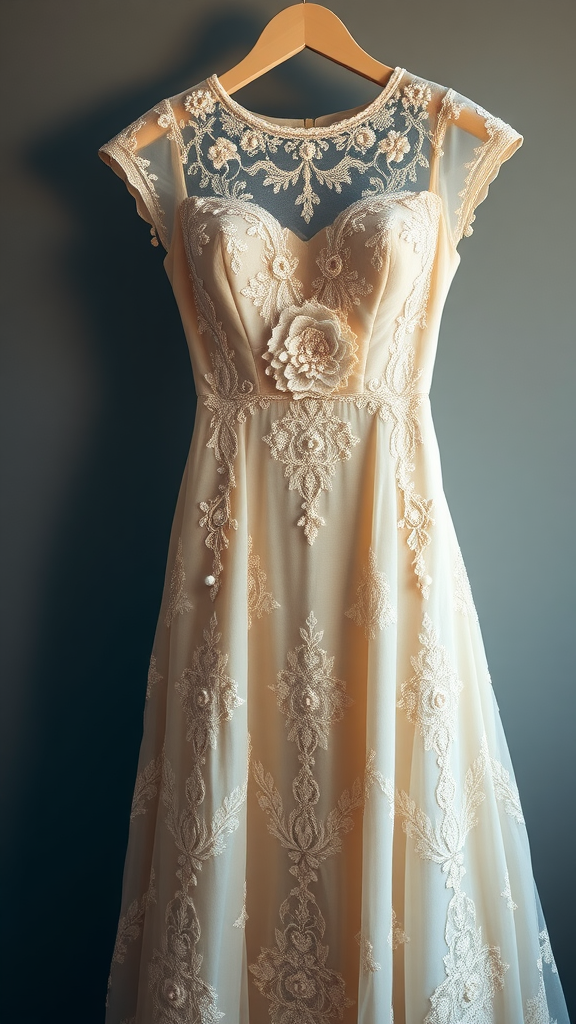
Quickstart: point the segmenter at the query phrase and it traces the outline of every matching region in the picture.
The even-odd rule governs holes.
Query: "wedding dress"
[[[173,522],[162,603],[151,657],[119,922],[108,993],[106,1024],[326,1024],[341,1021],[357,1024],[567,1024],[568,1014],[534,883],[527,834],[467,575],[442,487],[441,467],[428,398],[442,309],[460,258],[457,248],[498,170],[523,141],[513,128],[455,92],[396,68],[375,100],[357,109],[317,118],[315,125],[252,113],[228,96],[216,74],[152,109],[101,149],[101,155],[123,179],[161,245],[188,342],[197,396],[197,416]]]

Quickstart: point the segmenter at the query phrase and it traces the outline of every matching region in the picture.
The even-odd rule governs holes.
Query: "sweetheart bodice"
[[[241,375],[255,393],[295,398],[336,396],[364,392],[368,382],[384,374],[393,347],[399,349],[404,336],[425,325],[432,270],[437,246],[440,211],[440,198],[429,192],[403,192],[361,198],[341,211],[333,222],[304,241],[261,206],[240,199],[192,196],[181,204],[181,226],[196,313],[204,307],[206,320],[218,320],[221,337],[225,338]],[[195,330],[191,351],[199,395],[206,390],[203,379],[208,369],[199,344],[200,330]],[[208,359],[212,339],[207,336],[206,343]]]

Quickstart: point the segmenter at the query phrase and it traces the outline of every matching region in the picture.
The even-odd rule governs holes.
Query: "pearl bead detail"
[[[204,583],[208,586],[213,586],[216,581],[214,576],[212,575],[207,575],[204,580]]]

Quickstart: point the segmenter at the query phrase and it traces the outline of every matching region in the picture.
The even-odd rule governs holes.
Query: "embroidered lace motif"
[[[163,679],[163,676],[158,672],[156,656],[152,653],[150,661],[147,679],[146,699],[148,700],[151,698],[153,687]]]
[[[397,923],[397,917],[393,908],[392,910],[392,918],[390,931],[387,940],[390,947],[394,950],[400,945],[408,943],[410,940],[408,936],[401,926]]]
[[[297,521],[297,525],[302,526],[308,543],[312,544],[325,520],[319,513],[319,501],[322,490],[331,490],[331,479],[334,475],[337,462],[351,458],[353,446],[359,443],[359,438],[352,434],[350,425],[334,415],[334,402],[309,399],[292,404],[283,418],[272,423],[272,432],[262,439],[269,445],[272,456],[283,463],[290,490],[297,490],[303,499],[302,506],[304,513]]]
[[[429,152],[439,161],[448,125],[457,123],[463,105],[452,89],[444,90],[434,124],[430,124],[430,111],[436,107],[438,87],[396,68],[382,93],[355,116],[322,127],[308,128],[275,124],[243,108],[226,93],[215,74],[182,98],[162,100],[146,117],[140,118],[101,148],[101,153],[118,164],[138,202],[139,211],[152,225],[152,244],[157,245],[156,233],[167,250],[170,246],[170,213],[163,210],[163,200],[171,209],[172,197],[162,198],[162,185],[149,160],[140,153],[150,145],[150,121],[155,119],[166,140],[172,143],[195,188],[219,196],[254,199],[247,189],[251,179],[262,196],[270,186],[275,194],[294,194],[294,209],[308,225],[335,193],[357,191],[357,178],[366,176],[371,186],[362,192],[363,196],[397,191],[419,182],[419,173],[429,167]],[[476,105],[475,109],[484,119],[488,140],[479,144],[466,168],[469,172],[460,194],[460,209],[452,211],[458,221],[452,239],[455,246],[462,236],[471,234],[475,207],[483,200],[500,164],[522,140],[511,127]]]
[[[369,213],[390,213],[392,196],[386,204],[369,198],[357,201],[339,213],[334,222],[325,229],[327,245],[321,249],[316,261],[322,274],[314,279],[310,296],[305,300],[302,282],[295,274],[300,262],[289,246],[291,231],[280,224],[276,217],[257,204],[234,198],[191,197],[186,203],[195,207],[194,222],[195,232],[198,236],[194,251],[200,255],[204,246],[210,241],[206,222],[200,223],[201,214],[210,214],[218,219],[218,227],[227,238],[226,251],[231,252],[230,238],[234,238],[232,271],[237,275],[242,269],[240,242],[237,238],[236,228],[228,219],[231,214],[242,218],[247,223],[246,236],[259,238],[262,243],[261,263],[265,266],[239,291],[250,299],[268,325],[274,327],[288,308],[301,309],[305,301],[320,303],[335,329],[338,324],[330,310],[345,314],[360,303],[360,297],[370,294],[372,287],[350,264],[350,249],[345,243],[353,233],[365,232],[364,220]],[[382,269],[388,226],[384,220],[378,225],[373,241],[366,243],[376,250],[371,262],[377,269]],[[345,364],[354,352],[355,345],[344,345]],[[345,383],[347,365],[341,378],[332,384],[332,389]],[[271,358],[281,346],[275,343],[266,358]],[[416,195],[412,193],[400,193],[393,198]],[[340,316],[340,329],[344,329],[345,317]],[[343,360],[340,354],[337,361],[342,364]]]
[[[415,672],[410,680],[402,684],[398,706],[404,708],[410,721],[415,723],[422,736],[426,750],[440,751],[439,758],[446,754],[455,732],[459,696],[462,689],[462,683],[451,666],[446,649],[440,645],[431,620],[426,613],[420,638],[421,648],[417,656],[410,659]]]
[[[321,793],[313,771],[316,747],[327,749],[331,725],[342,718],[351,699],[345,692],[345,682],[332,675],[334,658],[319,646],[324,632],[315,630],[317,620],[311,611],[300,633],[303,642],[287,654],[287,668],[279,672],[276,683],[270,687],[276,694],[279,710],[284,715],[289,740],[296,744],[301,766],[291,786],[296,808],[287,816],[282,797],[271,776],[259,762],[252,769],[258,786],[258,803],[269,819],[268,830],[290,854],[296,885],[278,911],[284,930],[276,929],[276,945],[261,951],[255,963],[249,966],[257,988],[270,1002],[271,1024],[300,1020],[320,1024],[342,1017],[345,1008],[353,1003],[346,995],[344,978],[328,966],[329,948],[322,943],[326,923],[311,886],[318,880],[317,868],[325,860],[341,851],[342,836],[353,827],[352,813],[364,803],[364,786],[358,777],[350,790],[346,789],[323,821],[318,820],[316,810]]]
[[[149,171],[150,160],[142,157],[138,152],[139,145],[138,134],[146,124],[146,118],[139,118],[111,141],[101,148],[106,153],[119,164],[123,171],[129,184],[141,195],[147,209],[151,215],[153,227],[151,243],[158,246],[156,235],[157,230],[165,250],[169,248],[168,235],[165,220],[165,216],[155,184],[158,179],[157,175]]]
[[[156,902],[157,895],[155,887],[155,872],[151,869],[149,887],[143,895],[140,900],[136,899],[130,905],[125,915],[120,918],[112,959],[112,964],[119,964],[124,962],[127,953],[128,943],[137,939],[140,933],[146,910],[149,903]]]
[[[381,969],[381,965],[375,961],[373,954],[373,944],[359,931],[354,938],[360,947],[360,964],[362,972],[371,973],[375,973]]]
[[[456,556],[453,573],[454,585],[454,610],[465,616],[470,616],[474,621],[478,622],[478,616],[475,607],[469,580],[464,561],[460,549],[458,549]]]
[[[557,968],[553,954],[547,929],[543,929],[539,934],[540,945],[541,949],[541,955],[538,964],[539,969],[543,971],[543,962],[550,966],[552,973],[558,974]]]
[[[505,880],[504,889],[500,895],[504,899],[509,910],[514,911],[519,908],[518,907],[513,900],[511,890],[509,875],[508,871],[506,871],[505,876]]]
[[[357,116],[341,123],[313,129],[274,126],[241,107],[225,93],[215,74],[207,80],[208,88],[194,89],[183,102],[190,118],[178,121],[167,100],[162,107],[158,124],[168,129],[168,137],[177,144],[182,162],[201,187],[221,196],[254,199],[246,190],[249,178],[260,178],[263,186],[271,186],[274,192],[302,189],[294,198],[294,204],[301,207],[301,216],[308,225],[322,200],[316,189],[342,192],[343,186],[352,184],[354,174],[368,175],[371,187],[362,193],[367,195],[400,190],[417,180],[418,169],[429,167],[425,149],[431,138],[428,107],[431,97],[430,87],[422,81],[400,86],[403,69],[396,70],[380,97]]]
[[[527,1000],[525,1011],[525,1024],[557,1024],[557,1022],[551,1018],[548,1007],[544,981],[542,977],[537,996],[533,999]]]
[[[486,196],[488,188],[498,169],[505,153],[511,145],[517,145],[518,134],[507,124],[491,115],[481,107],[477,107],[478,112],[484,116],[488,140],[474,149],[475,158],[467,165],[468,172],[463,189],[458,193],[463,202],[457,211],[458,221],[456,237],[469,236],[473,233],[472,225],[475,219],[474,209]]]
[[[428,816],[405,791],[398,794],[397,801],[405,832],[415,842],[415,850],[422,858],[438,863],[446,874],[446,886],[454,892],[448,906],[445,936],[448,952],[444,957],[446,978],[430,996],[431,1007],[425,1019],[425,1024],[460,1024],[464,1020],[480,1024],[493,1024],[493,994],[502,987],[508,966],[502,959],[499,947],[483,943],[480,929],[476,925],[476,907],[461,886],[465,872],[463,851],[467,835],[477,823],[476,809],[485,797],[482,785],[486,772],[486,760],[483,751],[465,774],[462,809],[456,809],[456,784],[450,767],[450,749],[455,735],[458,698],[463,686],[451,665],[447,651],[440,643],[430,617],[425,613],[420,639],[421,647],[418,656],[411,659],[415,675],[403,684],[399,704],[421,733],[425,748],[435,750],[439,772],[436,799],[442,813],[442,823],[435,827]]]
[[[367,640],[375,640],[378,631],[395,622],[396,616],[389,599],[390,588],[384,573],[378,570],[376,555],[373,549],[369,547],[368,565],[363,568],[362,577],[358,586],[356,601],[344,614],[364,629]]]
[[[474,149],[474,158],[464,166],[468,172],[462,189],[458,194],[462,202],[458,209],[454,211],[457,221],[452,237],[455,245],[464,236],[470,236],[473,232],[472,225],[475,219],[474,209],[486,198],[489,185],[495,176],[502,162],[519,143],[518,133],[505,122],[491,115],[479,105],[475,105],[476,112],[483,117],[488,138]],[[443,156],[442,147],[449,124],[458,122],[463,105],[457,101],[454,90],[448,89],[443,98],[438,117],[432,145],[439,158]]]
[[[462,105],[457,102],[454,90],[448,89],[445,94],[437,117],[436,126],[432,140],[432,147],[437,157],[440,158],[444,155],[442,148],[447,129],[450,123],[456,121],[461,113]]]
[[[213,612],[208,628],[204,630],[204,642],[195,649],[192,669],[185,671],[176,685],[186,712],[189,724],[187,739],[191,743],[193,766],[185,785],[186,802],[184,808],[180,806],[175,772],[167,758],[162,759],[161,799],[166,809],[166,823],[178,851],[178,889],[166,907],[165,920],[166,930],[159,949],[155,949],[149,967],[149,986],[152,993],[154,1011],[153,1024],[187,1024],[194,1019],[206,1024],[216,1024],[224,1015],[217,1007],[217,995],[213,987],[201,978],[203,957],[198,951],[201,929],[192,896],[202,864],[225,849],[227,836],[238,828],[240,810],[246,799],[248,778],[227,796],[208,823],[200,811],[205,797],[205,785],[202,771],[208,748],[217,746],[218,725],[231,718],[233,710],[243,702],[236,694],[236,684],[224,673],[228,657],[217,649],[221,636],[217,631],[217,618]]]
[[[485,769],[491,776],[495,794],[497,799],[502,802],[507,813],[521,825],[526,823],[522,812],[517,786],[510,780],[510,774],[499,761],[490,755],[486,739],[484,735],[481,748],[481,754],[485,763]]]
[[[248,883],[244,882],[243,895],[243,900],[241,912],[237,919],[233,922],[233,927],[241,929],[244,929],[246,923],[249,918],[246,907],[247,895],[247,884]]]
[[[226,674],[225,669],[228,662],[228,655],[221,652],[218,648],[222,635],[217,632],[217,615],[213,612],[208,628],[203,631],[204,643],[197,647],[193,655],[192,666],[185,669],[175,686],[180,698],[188,721],[187,740],[193,740],[196,748],[216,747],[219,724],[224,720],[230,720],[234,709],[245,702],[237,695],[237,683]]]
[[[260,557],[253,552],[253,539],[249,535],[248,540],[248,626],[250,630],[254,617],[260,618],[276,609],[280,608],[280,604],[276,601],[271,593],[266,590],[267,575],[260,565]]]
[[[377,785],[388,800],[390,804],[390,817],[393,821],[394,815],[394,809],[395,795],[394,786],[392,780],[385,778],[379,770],[375,767],[376,753],[374,750],[370,750],[368,754],[365,769],[365,801],[369,798],[371,787]]]
[[[153,866],[150,871],[149,885],[141,897],[133,900],[125,913],[119,920],[107,985],[106,1008],[109,1004],[109,993],[112,986],[112,972],[114,965],[124,963],[129,943],[136,941],[140,936],[148,905],[157,901],[157,893],[155,887],[155,872]],[[131,821],[139,815],[147,813],[146,803],[156,797],[162,770],[164,755],[163,750],[158,758],[151,761],[137,776],[133,797],[130,817]]]
[[[183,551],[182,538],[179,538],[176,557],[171,576],[169,600],[165,618],[166,627],[170,627],[176,615],[182,615],[186,612],[192,610],[193,606],[188,597],[185,588],[186,580],[183,563]]]
[[[142,771],[138,773],[135,784],[130,815],[132,821],[135,817],[146,813],[146,806],[147,802],[155,798],[156,796],[162,772],[163,754],[160,754],[157,758],[148,763]]]
[[[430,541],[430,529],[434,521],[431,514],[433,502],[417,493],[411,476],[415,468],[415,454],[421,438],[416,412],[423,397],[417,387],[422,371],[415,366],[414,350],[409,343],[409,336],[416,328],[425,326],[429,290],[440,211],[437,197],[429,193],[424,193],[417,197],[409,196],[404,200],[413,215],[406,225],[402,236],[413,245],[415,252],[421,254],[421,269],[415,279],[402,313],[396,322],[389,360],[383,379],[369,381],[368,390],[371,395],[366,408],[378,412],[382,419],[392,421],[391,452],[396,461],[396,479],[404,501],[404,514],[397,525],[408,530],[407,544],[414,554],[413,565],[423,597],[428,597],[432,580],[426,571],[424,552]]]
[[[251,415],[258,409],[268,408],[269,399],[253,393],[253,385],[246,380],[239,384],[234,358],[221,323],[217,318],[214,305],[196,270],[192,253],[194,241],[193,223],[186,223],[186,213],[192,210],[191,204],[182,204],[188,263],[195,300],[199,334],[209,332],[215,343],[215,350],[211,354],[213,372],[204,376],[213,394],[203,396],[204,404],[212,413],[210,427],[212,433],[206,447],[213,448],[219,471],[223,478],[218,488],[218,494],[207,501],[200,502],[200,509],[204,513],[198,524],[207,528],[206,546],[213,551],[212,574],[216,580],[209,590],[213,601],[219,591],[222,568],[222,552],[229,544],[227,529],[237,529],[237,521],[232,517],[230,495],[236,484],[234,464],[238,451],[238,439],[236,424],[244,422],[248,411]]]

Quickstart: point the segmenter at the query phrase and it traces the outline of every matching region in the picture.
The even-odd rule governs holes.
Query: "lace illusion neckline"
[[[396,67],[385,85],[375,99],[364,105],[349,117],[340,117],[339,114],[344,112],[322,115],[317,120],[327,117],[335,117],[338,119],[327,125],[317,125],[309,127],[287,123],[293,119],[288,118],[285,123],[254,112],[244,107],[232,98],[224,88],[216,73],[205,79],[222,104],[244,122],[258,129],[278,136],[316,138],[337,134],[367,120],[383,105],[398,85],[405,72],[404,68]]]

